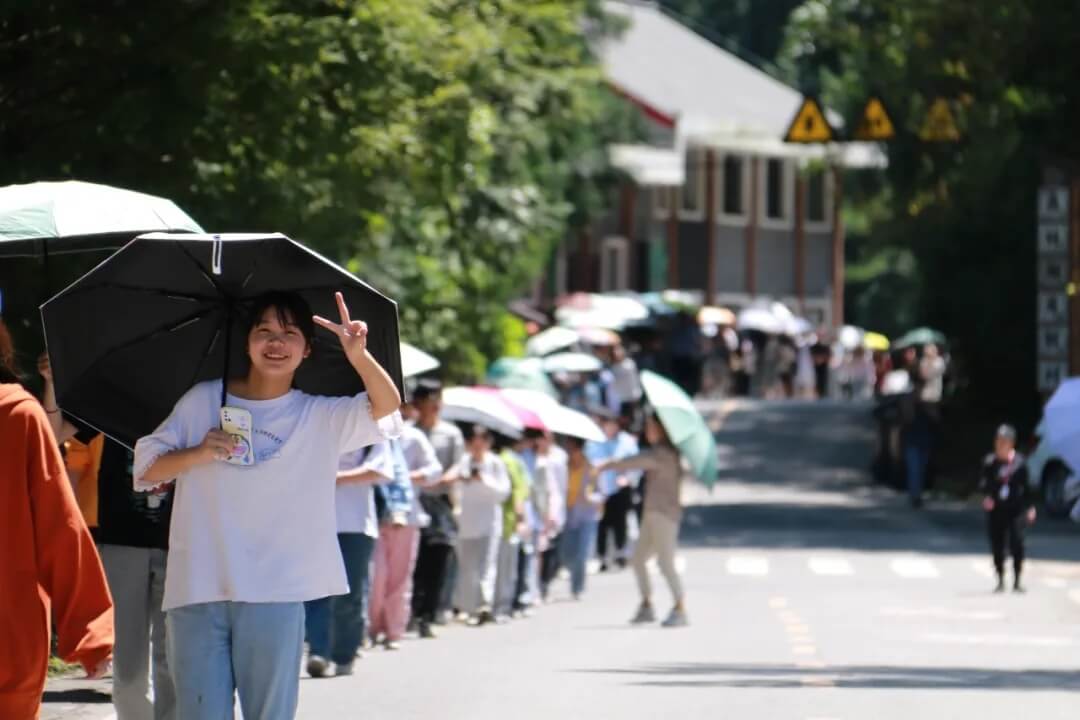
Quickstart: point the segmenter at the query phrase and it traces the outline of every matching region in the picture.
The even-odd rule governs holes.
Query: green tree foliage
[[[403,334],[441,356],[456,377],[476,375],[521,332],[506,316],[506,301],[525,293],[570,225],[583,224],[603,202],[608,172],[603,144],[628,128],[619,105],[611,101],[588,45],[588,34],[610,31],[596,0],[183,0],[162,4],[44,0],[24,3],[0,16],[0,50],[17,61],[0,68],[0,148],[5,149],[0,184],[71,176],[169,195],[211,230],[280,230],[334,257],[400,302]]]
[[[827,102],[853,117],[870,92],[885,98],[900,134],[888,147],[889,163],[873,217],[866,220],[867,243],[859,250],[863,260],[883,265],[882,283],[867,282],[866,290],[880,296],[860,298],[866,310],[888,297],[897,314],[939,327],[953,338],[972,384],[971,397],[994,412],[1023,413],[1033,408],[1035,371],[1035,197],[1043,159],[1073,165],[1080,156],[1080,140],[1071,127],[1080,99],[1072,85],[1077,63],[1073,49],[1080,38],[1080,10],[1075,3],[1032,4],[1016,0],[984,0],[947,4],[934,0],[808,0],[792,15],[781,62],[794,72],[819,79]],[[938,96],[947,99],[963,135],[958,143],[929,144],[917,137],[928,107]]]

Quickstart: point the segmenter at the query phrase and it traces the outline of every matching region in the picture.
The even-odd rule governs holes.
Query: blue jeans
[[[586,521],[573,527],[565,527],[559,541],[559,551],[561,563],[570,570],[571,578],[571,590],[574,595],[580,595],[585,590],[587,563],[594,546],[597,528],[597,521]]]
[[[370,587],[370,568],[376,539],[359,533],[339,533],[338,538],[350,591],[344,595],[305,602],[308,641],[310,646],[310,654],[331,659],[335,664],[344,665],[353,661],[364,639],[367,621],[367,604]]]
[[[914,502],[920,499],[924,490],[926,472],[929,461],[929,447],[919,442],[908,442],[904,448],[904,454],[907,478],[907,486],[910,499]]]
[[[175,685],[177,717],[186,720],[229,720],[233,718],[234,690],[238,693],[244,720],[293,720],[297,709],[299,678],[298,670],[303,650],[304,611],[302,603],[247,603],[224,601],[178,607],[166,613],[166,624],[168,661]]]

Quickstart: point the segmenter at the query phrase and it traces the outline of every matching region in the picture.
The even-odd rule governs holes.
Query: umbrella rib
[[[71,288],[69,296],[104,288],[109,288],[146,294],[175,299],[180,299],[201,302],[216,302],[220,299],[214,296],[200,295],[152,288],[142,287],[113,282],[105,282],[99,285]]]
[[[180,241],[176,241],[176,245],[197,269],[202,276],[206,279],[217,292],[220,298],[227,296],[223,289],[212,276],[207,273],[205,269],[184,245]]]

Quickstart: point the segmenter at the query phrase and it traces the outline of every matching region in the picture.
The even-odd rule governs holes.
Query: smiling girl
[[[178,716],[186,719],[231,717],[235,689],[245,717],[272,720],[295,717],[304,625],[303,601],[346,593],[346,577],[337,540],[334,498],[338,459],[343,454],[381,441],[400,428],[400,396],[392,380],[367,351],[367,325],[351,319],[341,293],[336,294],[341,323],[314,316],[300,295],[273,292],[254,301],[247,336],[248,373],[227,381],[227,406],[251,413],[253,466],[224,463],[234,452],[232,437],[219,429],[223,380],[200,383],[189,389],[155,433],[137,441],[133,477],[136,489],[150,490],[176,479],[164,603],[169,641],[168,658],[176,683]],[[293,387],[294,374],[311,352],[315,324],[337,335],[347,358],[361,378],[367,391],[354,397],[311,396]]]

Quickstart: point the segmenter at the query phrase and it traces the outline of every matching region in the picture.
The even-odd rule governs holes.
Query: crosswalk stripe
[[[936,578],[941,575],[935,566],[929,559],[918,557],[903,557],[894,559],[891,564],[892,571],[901,577],[912,579],[925,579]]]
[[[764,576],[768,574],[769,570],[768,560],[762,557],[748,556],[736,556],[728,559],[726,565],[728,572],[733,575],[756,576]]]
[[[831,576],[846,576],[854,574],[854,569],[851,563],[845,558],[830,556],[824,556],[820,557],[811,557],[808,562],[810,570],[816,575]]]

